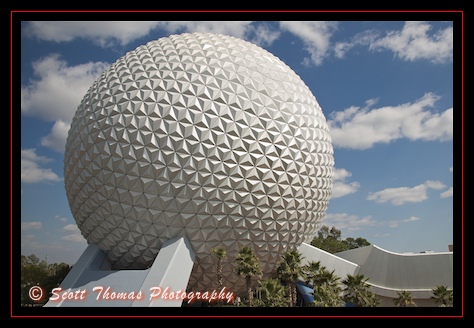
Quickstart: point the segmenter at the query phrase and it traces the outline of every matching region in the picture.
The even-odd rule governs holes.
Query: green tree
[[[394,304],[399,307],[406,307],[410,305],[416,306],[416,304],[410,292],[405,290],[401,290],[403,291],[397,291],[398,298],[393,299]]]
[[[223,286],[223,280],[222,263],[223,259],[227,256],[227,254],[224,248],[220,247],[216,247],[211,250],[211,253],[217,258],[217,262],[215,266],[216,268],[216,274],[218,290],[221,290]],[[218,306],[222,306],[222,300],[219,300],[217,303]]]
[[[71,268],[68,264],[62,263],[59,264],[55,263],[48,265],[45,260],[40,260],[36,255],[32,254],[28,256],[21,255],[21,303],[25,305],[31,305],[35,303],[45,303],[48,299],[47,295],[50,295],[53,288],[57,287],[67,275]],[[32,286],[38,286],[42,288],[45,297],[39,301],[34,301],[30,298],[29,291]]]
[[[371,244],[365,239],[360,237],[355,239],[350,237],[349,237],[344,240],[343,241],[345,245],[346,249],[345,250],[355,249],[361,247],[368,246]]]
[[[341,241],[341,231],[333,227],[330,230],[328,226],[323,225],[319,230],[317,237],[312,240],[311,245],[326,251],[332,254],[345,250],[344,245]]]
[[[353,275],[347,274],[347,277],[342,282],[345,286],[343,298],[345,302],[351,303],[357,307],[375,307],[380,306],[380,299],[371,291],[370,286],[367,282],[370,278],[365,278],[364,275],[360,274]]]
[[[344,302],[340,294],[342,288],[336,285],[335,286],[329,285],[325,285],[315,286],[312,294],[314,298],[313,302],[308,306],[321,307],[344,307]]]
[[[434,299],[435,303],[440,304],[441,307],[445,307],[452,306],[453,302],[453,290],[450,289],[446,286],[439,285],[432,289],[433,295],[431,298]]]
[[[332,254],[356,248],[371,245],[368,241],[363,238],[348,238],[344,240],[341,237],[341,231],[334,227],[330,228],[324,225],[319,229],[317,236],[311,241],[311,245],[318,248],[328,252]]]
[[[261,264],[253,249],[245,245],[236,255],[236,262],[237,264],[236,273],[241,276],[245,277],[247,290],[248,304],[249,308],[253,306],[253,295],[251,279],[254,275],[260,277],[262,274],[262,269]]]
[[[280,278],[287,283],[289,300],[289,306],[292,307],[296,306],[297,296],[296,282],[301,278],[305,279],[304,278],[304,271],[301,263],[304,257],[302,255],[297,249],[292,249],[286,251],[282,256],[277,267],[277,272]]]
[[[279,279],[269,278],[262,281],[259,281],[259,285],[257,289],[257,297],[255,301],[255,306],[262,307],[284,307],[288,305],[286,290]]]
[[[47,265],[45,261],[41,261],[36,255],[32,254],[28,256],[21,255],[21,300],[22,304],[27,304],[31,305],[36,302],[31,299],[29,295],[29,291],[31,287],[35,286],[39,286],[46,290],[44,287],[45,282],[48,276],[47,271]]]
[[[345,304],[341,295],[343,290],[340,284],[340,277],[336,276],[333,271],[331,272],[321,265],[319,261],[311,261],[303,267],[305,274],[307,284],[313,287],[313,291],[312,293],[314,300],[310,306],[321,307],[341,307]]]
[[[322,266],[320,261],[310,261],[305,265],[304,264],[303,269],[305,280],[305,284],[307,285],[314,286],[316,283],[317,278],[318,280],[319,273],[321,268],[325,268]]]

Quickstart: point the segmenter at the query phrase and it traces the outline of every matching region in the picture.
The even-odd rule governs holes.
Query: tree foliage
[[[342,296],[342,292],[343,290],[340,284],[340,277],[334,274],[334,270],[331,272],[321,265],[320,261],[311,261],[302,267],[305,273],[306,284],[313,287],[313,291],[312,294],[314,299],[312,303],[307,306],[322,307],[341,307],[345,305]]]
[[[412,296],[411,292],[404,290],[400,290],[402,291],[397,291],[397,298],[393,299],[394,304],[399,307],[416,306],[416,304]]]
[[[289,305],[291,307],[295,307],[297,300],[297,293],[296,282],[304,275],[304,271],[302,265],[303,255],[296,249],[288,250],[282,255],[277,267],[277,272],[282,280],[286,282],[288,287]]]
[[[35,255],[34,254],[27,256],[21,254],[21,301],[22,305],[30,306],[34,304],[42,304],[46,302],[53,288],[57,287],[67,275],[72,267],[65,263],[57,263],[47,264],[46,260],[41,260]],[[41,300],[35,301],[30,298],[29,292],[31,287],[37,286],[42,288],[44,296]]]
[[[255,306],[260,307],[283,307],[288,306],[288,296],[285,288],[279,279],[271,278],[267,278],[267,279],[259,281],[259,285],[257,289],[257,296],[255,300]]]
[[[211,253],[217,258],[217,262],[215,266],[216,270],[217,287],[219,291],[220,290],[221,290],[223,286],[223,280],[222,263],[223,259],[227,257],[227,253],[223,247],[216,247],[211,250]],[[223,303],[222,300],[218,300],[217,303],[218,306],[222,306]]]
[[[432,299],[434,299],[435,303],[439,304],[440,307],[449,307],[453,305],[453,291],[454,290],[450,289],[446,286],[439,285],[432,289],[433,294]]]
[[[359,274],[353,275],[347,274],[347,276],[342,282],[345,286],[343,298],[346,303],[352,304],[356,307],[375,307],[380,306],[381,302],[375,293],[371,290],[370,285],[366,282],[370,279],[363,276],[363,274]]]
[[[259,259],[252,248],[245,246],[236,254],[236,260],[237,264],[236,273],[241,276],[245,277],[246,281],[248,302],[248,306],[251,307],[253,306],[253,293],[251,279],[254,276],[260,277],[262,274],[262,267]]]
[[[330,228],[324,225],[319,229],[317,237],[316,237],[311,241],[311,245],[332,254],[357,248],[370,245],[370,243],[365,239],[360,237],[355,239],[350,237],[346,239],[341,238],[342,235],[340,230],[336,229],[334,226]]]

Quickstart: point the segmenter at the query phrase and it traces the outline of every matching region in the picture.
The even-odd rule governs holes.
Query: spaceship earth
[[[127,53],[110,66],[91,86],[80,103],[71,124],[65,148],[64,167],[65,189],[71,212],[82,234],[89,244],[99,244],[114,269],[144,269],[150,267],[163,244],[169,239],[185,235],[192,245],[196,258],[187,290],[204,291],[216,288],[216,258],[210,251],[216,247],[223,247],[227,254],[223,261],[224,284],[231,291],[245,290],[245,280],[236,274],[235,256],[245,245],[252,248],[262,264],[263,279],[273,276],[283,253],[313,239],[325,214],[332,193],[334,158],[328,125],[316,98],[297,74],[277,57],[257,45],[231,36],[207,33],[184,33],[154,40]]]

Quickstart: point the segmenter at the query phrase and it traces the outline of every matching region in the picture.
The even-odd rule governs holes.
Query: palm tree
[[[409,291],[403,290],[401,291],[397,291],[398,297],[393,300],[394,304],[399,307],[406,307],[410,305],[412,305],[416,306],[416,304],[412,297],[411,293]]]
[[[453,300],[453,290],[447,288],[449,287],[446,286],[436,286],[436,288],[433,288],[433,296],[430,298],[434,299],[435,303],[440,304],[441,307],[452,306]]]
[[[344,301],[354,304],[357,307],[375,307],[380,305],[380,299],[371,291],[370,286],[367,282],[370,278],[365,278],[364,275],[360,274],[353,275],[347,274],[347,277],[342,282],[346,287],[344,290],[345,294],[343,297]]]
[[[305,283],[308,285],[314,286],[316,283],[321,268],[325,268],[322,266],[320,261],[311,261],[304,265],[303,267],[305,279]]]
[[[297,249],[292,249],[286,251],[282,256],[277,268],[277,272],[280,278],[287,283],[288,288],[289,302],[289,306],[292,307],[296,306],[297,296],[296,284],[297,280],[304,276],[304,272],[303,267],[301,263],[303,259],[301,252],[300,254]]]
[[[248,306],[251,307],[253,306],[253,294],[251,284],[251,278],[254,276],[262,276],[262,269],[261,264],[253,249],[245,245],[236,255],[236,260],[237,264],[236,273],[241,276],[244,276],[246,280],[247,291],[248,301]]]
[[[288,305],[287,299],[286,290],[279,279],[268,278],[262,281],[259,281],[259,285],[257,291],[258,298],[255,301],[256,306],[269,307],[284,307]]]
[[[344,301],[341,296],[342,288],[338,285],[332,285],[324,284],[322,285],[318,285],[314,287],[312,295],[313,295],[314,299],[312,303],[308,306],[321,307],[344,307]]]
[[[332,307],[342,307],[344,304],[344,302],[341,295],[343,291],[342,287],[340,285],[340,278],[334,274],[334,270],[331,272],[324,267],[320,269],[319,276],[317,280],[318,284],[314,286],[313,294],[315,306]]]
[[[341,296],[343,290],[340,284],[340,277],[336,276],[333,271],[331,272],[321,265],[320,262],[311,261],[303,267],[306,279],[306,284],[313,286],[313,291],[312,293],[314,300],[310,306],[323,307],[340,307],[344,305],[344,302]]]
[[[211,250],[212,254],[217,257],[216,269],[217,281],[218,290],[221,290],[223,285],[222,261],[227,255],[227,254],[224,248],[220,247],[216,247]],[[222,300],[220,300],[216,303],[220,306],[222,305]]]

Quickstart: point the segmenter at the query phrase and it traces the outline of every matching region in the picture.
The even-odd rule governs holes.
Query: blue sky
[[[72,21],[54,20],[22,21],[17,36],[20,43],[21,97],[20,135],[21,155],[21,213],[13,212],[12,219],[16,223],[21,220],[21,255],[33,254],[49,262],[74,264],[87,246],[71,214],[65,192],[63,177],[64,148],[69,126],[76,109],[88,89],[104,70],[127,52],[155,39],[185,32],[206,31],[232,35],[257,44],[277,56],[295,71],[310,88],[320,105],[327,120],[334,148],[335,170],[333,193],[323,224],[341,230],[343,239],[363,237],[373,244],[392,252],[448,251],[448,244],[457,244],[462,222],[461,213],[453,209],[460,204],[453,198],[454,171],[461,172],[460,154],[454,147],[454,127],[463,113],[459,98],[460,76],[456,62],[461,57],[454,57],[454,41],[459,35],[458,25],[449,19],[426,21],[385,20],[363,21],[142,21]],[[19,231],[13,230],[13,237],[18,237]]]

